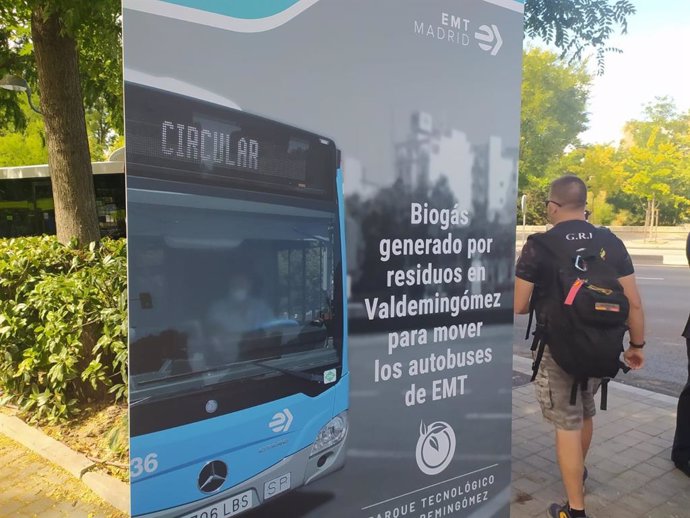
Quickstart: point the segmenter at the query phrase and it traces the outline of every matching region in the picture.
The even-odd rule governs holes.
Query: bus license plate
[[[266,500],[277,495],[282,493],[290,489],[291,483],[291,476],[290,472],[269,481],[264,484],[264,499]]]
[[[225,518],[234,516],[255,506],[254,497],[254,491],[250,490],[231,497],[199,510],[182,516],[181,518]]]

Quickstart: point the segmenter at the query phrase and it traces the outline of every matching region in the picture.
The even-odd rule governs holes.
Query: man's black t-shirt
[[[553,260],[547,252],[530,240],[528,240],[522,251],[516,267],[516,276],[521,279],[539,285],[541,280],[540,275],[551,270],[545,262]],[[594,236],[598,228],[583,220],[570,220],[559,223],[549,230],[547,234],[560,236],[574,254],[580,249],[586,247],[588,243]],[[612,233],[606,232],[602,245],[601,257],[616,270],[619,278],[632,274],[634,270],[631,259],[622,241]]]

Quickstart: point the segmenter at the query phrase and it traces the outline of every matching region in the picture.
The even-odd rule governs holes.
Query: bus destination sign
[[[332,140],[228,106],[223,106],[132,83],[126,83],[127,107],[127,130],[128,174],[177,181],[191,174],[196,182],[239,186],[252,189],[267,183],[280,191],[297,189],[303,194],[318,196],[332,190],[337,167],[335,146]],[[324,174],[324,168],[328,168],[329,174]]]
[[[161,123],[161,153],[172,158],[182,158],[188,160],[219,164],[224,166],[255,170],[259,170],[259,140],[243,136],[236,131],[224,132],[166,120]]]

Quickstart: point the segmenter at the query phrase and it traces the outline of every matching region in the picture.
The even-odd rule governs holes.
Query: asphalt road
[[[636,273],[646,315],[646,365],[642,370],[619,375],[617,381],[665,394],[677,396],[686,382],[688,374],[685,341],[680,335],[690,312],[690,269],[683,267],[638,265]],[[519,315],[515,320],[514,337],[514,353],[529,358],[529,341],[523,340],[528,318]]]

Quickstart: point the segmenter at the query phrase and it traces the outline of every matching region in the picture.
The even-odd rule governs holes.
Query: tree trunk
[[[82,246],[94,241],[98,241],[100,237],[95,201],[95,196],[79,73],[76,41],[62,32],[59,14],[53,13],[46,18],[43,10],[37,7],[32,13],[31,29],[36,61],[42,113],[44,118],[55,211],[58,240],[65,244],[75,237]]]

